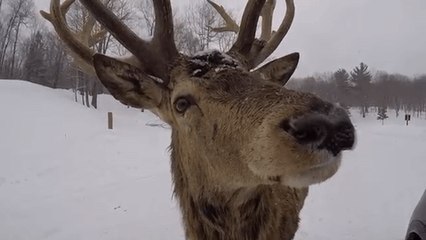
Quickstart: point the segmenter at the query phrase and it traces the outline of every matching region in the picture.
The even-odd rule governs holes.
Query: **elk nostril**
[[[287,119],[283,120],[280,124],[280,128],[284,130],[285,132],[289,132],[292,127],[290,125],[290,121]]]
[[[303,144],[316,143],[320,144],[325,138],[327,134],[327,124],[323,121],[319,119],[311,118],[305,118],[301,119],[295,120],[290,124],[290,121],[286,120],[282,121],[280,125],[281,128],[292,136],[296,139],[298,143]]]
[[[354,132],[354,128],[351,122],[349,121],[343,121],[339,123],[336,126],[336,131],[339,132],[348,133],[352,133]]]
[[[292,135],[297,139],[299,143],[303,144],[314,143],[321,143],[324,139],[327,133],[326,132],[326,128],[321,126],[311,125],[310,127],[309,125],[295,131]]]
[[[333,104],[320,101],[314,101],[310,106],[310,110],[319,113],[328,115],[334,108]]]
[[[343,117],[338,116],[340,119],[336,122],[336,116],[332,116],[320,114],[311,114],[289,120],[283,120],[280,124],[280,128],[292,136],[298,144],[305,145],[311,144],[310,147],[315,147],[319,150],[326,149],[334,155],[338,155],[341,151],[353,148],[355,141],[355,129],[348,117],[343,116]]]
[[[344,122],[340,123],[336,129],[334,138],[338,141],[340,149],[343,150],[351,149],[355,143],[355,130],[353,124],[348,121],[349,122]]]
[[[300,140],[307,140],[305,139],[309,138],[313,136],[313,134],[303,130],[299,131],[295,131],[292,135],[297,139]]]
[[[350,121],[348,120],[349,121],[344,121],[340,122],[334,126],[332,133],[329,136],[324,142],[322,147],[326,148],[328,150],[334,154],[332,155],[336,155],[345,150],[352,149],[355,143],[355,131],[354,127]]]

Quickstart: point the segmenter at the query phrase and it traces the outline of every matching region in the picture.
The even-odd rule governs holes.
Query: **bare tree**
[[[16,25],[14,30],[15,34],[12,52],[12,58],[10,66],[10,77],[15,77],[15,69],[16,53],[19,37],[20,30],[22,25],[27,25],[30,20],[34,18],[34,2],[31,0],[20,0],[17,2],[15,2],[15,9],[17,10],[17,14]],[[20,6],[20,7],[19,11],[18,6]]]
[[[212,30],[213,29],[209,26],[213,26],[217,24],[220,18],[213,8],[206,2],[202,1],[197,4],[188,6],[189,10],[186,13],[186,23],[188,26],[192,33],[194,33],[198,40],[198,44],[197,49],[198,51],[202,51],[210,48],[212,43],[215,39],[218,33]]]
[[[45,64],[45,53],[47,47],[45,43],[43,34],[39,31],[38,31],[28,39],[28,47],[29,47],[26,60],[24,64],[24,78],[33,82],[40,84],[46,85],[45,81],[46,79],[46,74],[47,68]]]
[[[9,77],[13,72],[15,67],[16,53],[18,41],[19,34],[21,30],[22,25],[27,23],[27,21],[31,16],[33,12],[34,8],[34,4],[32,0],[10,0],[7,2],[9,13],[5,19],[6,24],[3,30],[3,35],[0,39],[0,72]],[[6,58],[9,51],[9,53],[11,58],[7,65],[6,63]],[[10,49],[10,44],[12,45]]]
[[[175,21],[175,32],[176,46],[179,51],[185,54],[191,55],[197,52],[199,48],[200,42],[199,44],[199,40],[197,37],[191,30],[188,26],[187,23],[187,19],[183,18],[177,18]]]
[[[56,35],[51,32],[48,32],[45,37],[45,41],[49,48],[46,48],[46,55],[45,53],[47,63],[49,67],[47,68],[50,70],[48,75],[50,79],[50,86],[53,88],[58,88],[60,80],[66,77],[64,71],[68,64],[68,61],[65,48],[63,44]]]
[[[144,30],[144,34],[148,36],[152,36],[154,32],[155,22],[155,16],[152,1],[148,0],[142,0],[137,3],[136,6],[137,11],[136,15],[139,20],[138,23],[141,24],[140,28]]]
[[[100,25],[96,21],[86,9],[82,7],[80,3],[73,0],[68,0],[63,3],[62,7],[64,15],[69,12],[66,16],[67,22],[71,29],[73,29],[75,37],[91,48],[99,52],[106,53],[113,46],[115,42],[111,34],[110,34]],[[74,89],[75,93],[81,92],[84,95],[82,103],[89,107],[91,105],[97,109],[97,94],[102,91],[98,79],[89,74],[89,75],[84,73],[91,69],[81,63],[79,58],[72,54],[74,58],[74,66],[78,66],[74,75],[75,82]],[[126,21],[130,15],[130,9],[126,1],[122,0],[104,0],[103,3],[110,9],[118,13],[121,20]],[[42,12],[43,17],[52,22],[52,15]],[[93,96],[91,102],[89,100],[89,95]],[[59,52],[57,57],[62,57]]]

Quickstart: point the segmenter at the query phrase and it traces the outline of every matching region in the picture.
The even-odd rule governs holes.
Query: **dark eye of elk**
[[[194,101],[192,97],[190,96],[183,96],[185,97],[180,97],[174,102],[174,106],[177,112],[181,114],[185,113],[194,103]]]

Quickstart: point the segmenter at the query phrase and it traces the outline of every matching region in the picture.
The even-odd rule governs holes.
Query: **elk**
[[[294,17],[294,0],[286,0],[287,10],[284,19],[276,32],[272,32],[269,27],[262,28],[264,38],[256,39],[256,29],[261,14],[265,22],[274,7],[263,10],[272,0],[249,0],[245,8],[240,25],[234,29],[238,34],[236,41],[229,51],[225,53],[214,51],[188,56],[179,53],[175,45],[171,4],[169,0],[153,0],[156,19],[154,35],[150,41],[140,38],[98,0],[80,0],[93,16],[131,53],[133,57],[118,59],[99,54],[80,41],[67,25],[65,15],[69,5],[74,0],[67,0],[61,5],[59,0],[51,0],[50,13],[42,13],[50,20],[59,36],[90,72],[94,73],[116,99],[124,104],[149,110],[171,126],[171,171],[174,187],[174,193],[180,206],[186,238],[193,240],[218,239],[241,240],[283,240],[293,239],[299,223],[299,213],[304,203],[310,185],[325,181],[335,174],[341,163],[342,151],[352,149],[355,141],[355,130],[345,110],[334,104],[326,102],[311,94],[292,91],[283,87],[295,70],[299,60],[299,53],[293,53],[258,67],[277,47],[287,33]]]

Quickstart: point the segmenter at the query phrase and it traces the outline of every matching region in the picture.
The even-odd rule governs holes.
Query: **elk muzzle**
[[[350,149],[354,146],[355,140],[355,130],[347,114],[344,109],[329,104],[327,107],[323,108],[319,111],[316,111],[296,118],[286,119],[281,122],[280,127],[294,138],[299,144],[312,147],[311,148],[320,150],[325,149],[332,153],[334,156],[338,155],[341,151]]]

